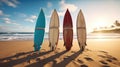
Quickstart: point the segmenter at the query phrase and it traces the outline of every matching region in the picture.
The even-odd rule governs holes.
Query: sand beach
[[[87,45],[84,52],[82,52],[78,51],[81,49],[79,47],[76,39],[74,39],[73,44],[73,46],[71,50],[70,51],[66,51],[64,46],[63,45],[63,40],[59,40],[59,42],[56,50],[54,51],[50,51],[50,48],[48,47],[49,43],[48,40],[46,40],[44,41],[41,49],[39,54],[36,54],[33,50],[33,42],[32,40],[24,41],[1,41],[0,44],[0,67],[119,67],[120,65],[120,55],[119,50],[120,52],[119,45],[120,39],[88,39],[87,41]]]

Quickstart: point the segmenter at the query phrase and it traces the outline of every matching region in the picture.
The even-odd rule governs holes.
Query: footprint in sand
[[[105,61],[112,62],[112,60],[110,59],[108,59]]]
[[[65,55],[64,60],[69,58],[71,56],[66,56]]]
[[[102,55],[97,55],[102,58],[108,58],[106,56]]]
[[[116,60],[118,59],[112,56],[107,54],[108,55],[106,55],[108,59]]]
[[[113,57],[113,56],[106,54],[106,56],[102,55],[98,55],[99,57],[106,58],[108,62],[112,62],[112,60],[116,60],[117,62],[117,58]]]
[[[107,65],[108,63],[102,60],[98,61],[103,64]]]
[[[40,58],[36,58],[36,61],[39,62],[40,60]]]
[[[87,65],[83,64],[79,67],[89,67]]]
[[[109,52],[103,51],[98,51],[106,54]]]
[[[120,63],[117,58],[114,57],[110,55],[106,54],[106,56],[101,55],[97,55],[103,58],[108,62],[113,63],[111,64],[119,65],[120,67]],[[100,63],[106,64],[106,62],[105,63],[103,62]]]
[[[93,59],[89,57],[85,57],[86,60],[89,61],[95,61]]]
[[[76,61],[72,61],[74,67],[79,67],[80,66]]]
[[[105,65],[101,66],[104,67],[109,67],[111,66]]]
[[[71,53],[76,53],[76,51],[71,51]]]
[[[120,66],[120,62],[118,61],[116,61],[111,59],[107,59],[105,60],[113,64],[118,65]]]
[[[77,59],[77,63],[78,62],[82,64],[85,62],[81,61],[83,60]]]

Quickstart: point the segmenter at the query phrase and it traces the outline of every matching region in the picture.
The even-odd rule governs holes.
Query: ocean
[[[0,41],[5,41],[18,40],[33,40],[34,38],[34,33],[32,32],[1,32],[0,35]],[[101,33],[89,33],[91,34],[87,34],[87,39],[113,39],[120,38],[120,34],[114,33],[103,33],[105,34]],[[61,32],[59,35],[59,39],[62,40],[63,39],[63,35]],[[46,39],[47,41],[48,37],[48,33],[45,33],[44,39]],[[75,38],[73,39],[77,39],[77,35],[75,33],[73,37]]]

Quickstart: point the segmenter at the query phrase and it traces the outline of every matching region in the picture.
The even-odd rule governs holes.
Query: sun
[[[95,20],[94,23],[94,28],[98,28],[98,29],[107,27],[109,24],[107,19],[105,18],[99,18]]]

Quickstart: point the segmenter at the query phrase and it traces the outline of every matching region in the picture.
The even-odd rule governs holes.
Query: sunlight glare
[[[94,21],[95,25],[94,23],[95,28],[99,28],[108,26],[108,22],[106,18],[98,18],[100,19],[96,19],[96,21]]]

